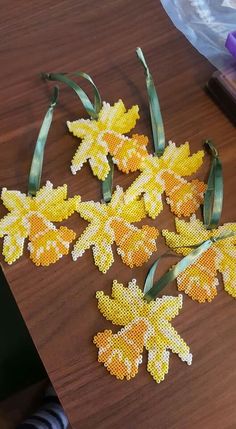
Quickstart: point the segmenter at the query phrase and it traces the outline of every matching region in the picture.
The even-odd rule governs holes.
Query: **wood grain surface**
[[[157,85],[165,124],[166,136],[180,144],[187,140],[191,142],[192,151],[199,150],[203,138],[212,138],[219,148],[224,167],[225,193],[222,222],[235,220],[236,150],[235,129],[202,89],[214,69],[200,56],[174,27],[157,0],[93,0],[17,1],[1,0],[0,32],[1,59],[0,76],[0,109],[1,125],[0,148],[0,185],[27,192],[27,178],[38,130],[48,104],[50,84],[46,84],[39,79],[40,71],[74,71],[80,69],[92,75],[102,94],[103,99],[112,103],[121,97],[128,107],[137,103],[140,107],[141,118],[135,130],[151,137],[149,115],[143,70],[135,55],[136,46],[142,46]],[[101,274],[93,264],[91,249],[76,263],[68,256],[48,268],[36,268],[30,260],[26,249],[24,256],[12,266],[3,265],[6,277],[41,357],[73,427],[77,429],[157,429],[232,429],[236,427],[235,389],[236,383],[236,302],[219,287],[219,294],[211,304],[198,305],[185,295],[183,311],[174,321],[174,325],[189,344],[193,353],[193,365],[189,367],[172,354],[169,373],[163,383],[157,385],[146,370],[146,353],[137,377],[129,382],[121,382],[110,376],[102,365],[97,362],[97,349],[91,342],[95,333],[112,326],[98,312],[94,291],[103,289],[110,294],[113,278],[125,283],[135,277],[142,287],[147,270],[156,257],[165,249],[164,240],[158,237],[158,251],[145,266],[132,270],[122,264],[119,256],[115,255],[115,263],[106,275]],[[57,186],[67,182],[70,197],[79,192],[84,200],[101,200],[100,185],[86,165],[75,177],[70,172],[69,165],[79,141],[67,133],[65,122],[87,116],[75,95],[69,88],[61,87],[61,96],[46,148],[42,183],[49,179]],[[173,217],[165,203],[165,209],[155,221],[146,218],[145,223],[162,228],[174,229]],[[87,224],[75,214],[65,224],[73,227],[79,235]],[[115,170],[115,183],[127,188],[135,176],[122,174]],[[209,157],[197,176],[206,179],[209,166]],[[167,287],[165,293],[178,294],[174,283]],[[1,207],[1,216],[7,211]]]

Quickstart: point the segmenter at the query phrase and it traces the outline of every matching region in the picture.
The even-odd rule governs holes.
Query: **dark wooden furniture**
[[[27,190],[27,178],[37,133],[48,102],[50,85],[43,83],[38,75],[42,71],[67,71],[84,70],[92,75],[101,91],[103,99],[112,103],[121,97],[127,106],[139,103],[141,116],[136,131],[151,136],[148,107],[143,70],[135,55],[136,46],[142,46],[158,88],[167,138],[180,144],[186,140],[191,142],[192,151],[199,149],[204,138],[212,138],[219,148],[224,167],[225,195],[222,222],[236,220],[234,196],[236,181],[235,164],[236,156],[234,127],[205,93],[203,88],[213,69],[204,58],[200,56],[174,27],[157,0],[106,0],[98,2],[89,0],[29,1],[16,2],[3,0],[1,4],[0,31],[1,55],[0,82],[0,111],[1,125],[0,148],[0,184],[10,189]],[[219,294],[211,304],[198,305],[185,295],[183,311],[173,324],[190,345],[194,356],[192,366],[188,367],[172,354],[169,373],[164,382],[157,386],[145,368],[146,356],[137,377],[129,382],[119,382],[108,374],[102,365],[97,362],[97,349],[92,343],[93,334],[112,326],[98,312],[94,291],[103,289],[110,294],[112,280],[116,278],[124,283],[135,277],[142,286],[148,268],[157,256],[153,255],[149,263],[138,269],[131,270],[121,263],[119,256],[115,255],[115,264],[105,276],[94,267],[90,249],[76,264],[69,256],[48,268],[36,268],[29,259],[26,250],[24,256],[12,266],[3,265],[5,275],[50,378],[75,429],[165,428],[172,429],[202,428],[233,429],[236,425],[235,393],[236,377],[236,347],[235,340],[236,318],[236,302],[219,287]],[[84,200],[101,198],[100,184],[92,175],[88,165],[76,176],[71,176],[69,164],[79,142],[66,131],[65,121],[87,116],[71,89],[62,86],[60,102],[46,148],[42,183],[49,179],[56,185],[67,183],[70,196],[79,192]],[[166,204],[165,209],[155,221],[144,221],[161,228],[174,228],[174,220]],[[74,228],[79,235],[86,225],[75,213],[66,224]],[[115,183],[126,187],[136,175],[124,175],[115,171]],[[209,166],[208,156],[198,176],[206,178]],[[164,239],[158,238],[158,255],[164,250]],[[166,293],[177,294],[176,285],[172,284],[166,289]],[[1,207],[2,216],[6,211]]]

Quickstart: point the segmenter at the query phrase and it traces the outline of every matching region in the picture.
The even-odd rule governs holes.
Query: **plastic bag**
[[[203,55],[217,68],[222,71],[231,67],[236,67],[236,61],[229,53],[225,46],[226,39],[229,32],[236,30],[236,0],[161,0],[162,5],[175,25],[187,38],[198,51]]]

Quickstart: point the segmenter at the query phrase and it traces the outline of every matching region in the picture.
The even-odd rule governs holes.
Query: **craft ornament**
[[[141,173],[138,177],[125,192],[125,200],[128,204],[135,199],[143,195],[146,212],[151,218],[155,219],[163,209],[162,195],[165,191],[167,202],[170,206],[171,211],[177,216],[189,216],[196,211],[203,201],[204,192],[206,188],[205,184],[197,179],[193,180],[189,182],[182,177],[189,176],[196,172],[202,164],[204,153],[202,150],[190,156],[190,150],[188,142],[178,147],[174,143],[170,141],[161,157],[150,155],[144,158],[140,166]]]
[[[135,134],[130,138],[124,135],[133,129],[139,116],[137,104],[127,111],[121,99],[112,106],[108,103],[104,102],[97,119],[80,119],[72,122],[68,121],[67,123],[69,130],[74,136],[83,139],[72,160],[71,169],[73,174],[80,170],[85,162],[89,161],[93,174],[103,181],[105,180],[110,170],[109,163],[107,157],[109,153],[112,157],[113,161],[122,172],[127,173],[135,171],[139,169],[142,159],[147,156],[147,151],[146,146],[148,142],[148,138],[142,135]]]
[[[143,200],[136,200],[131,203],[125,203],[123,189],[117,186],[111,200],[108,204],[91,201],[87,202],[81,202],[78,206],[78,211],[81,217],[89,222],[88,226],[77,241],[72,252],[73,259],[76,260],[83,255],[86,250],[92,247],[95,264],[101,272],[106,273],[114,261],[112,248],[112,244],[115,242],[117,246],[117,252],[121,257],[123,262],[130,267],[140,266],[147,261],[156,249],[156,245],[155,240],[159,234],[156,228],[145,225],[140,228],[133,225],[133,222],[137,222],[143,219],[146,215]]]
[[[124,326],[119,332],[115,334],[110,330],[106,330],[97,334],[94,338],[94,342],[98,349],[98,361],[103,363],[107,370],[118,379],[125,379],[129,380],[137,374],[139,366],[142,362],[142,356],[144,347],[148,352],[148,360],[147,369],[157,383],[163,381],[169,369],[169,365],[170,351],[177,354],[182,361],[190,365],[192,361],[192,355],[188,346],[173,327],[171,321],[179,312],[182,307],[182,294],[176,297],[170,296],[163,296],[148,303],[144,298],[144,294],[136,284],[136,280],[131,280],[127,288],[113,280],[112,294],[111,298],[101,291],[96,294],[98,301],[98,308],[105,318],[110,321],[115,325]]]
[[[198,260],[190,266],[182,273],[177,278],[177,282],[178,290],[183,291],[193,299],[201,303],[206,302],[211,302],[217,294],[217,287],[219,283],[217,276],[218,270],[222,275],[224,288],[232,297],[236,298],[236,273],[235,269],[236,249],[236,223],[227,223],[214,229],[208,229],[201,220],[197,219],[194,214],[189,221],[180,220],[176,218],[175,223],[177,233],[163,230],[162,234],[165,238],[167,245],[176,252],[185,256],[191,252],[191,247],[207,240],[211,239],[213,242],[210,248],[200,256]]]
[[[38,266],[47,266],[55,262],[64,255],[68,255],[70,243],[75,239],[76,235],[74,231],[62,225],[58,230],[52,222],[60,222],[66,219],[74,213],[78,208],[78,204],[80,200],[80,195],[67,199],[67,184],[53,189],[53,185],[48,180],[45,187],[44,185],[37,193],[35,197],[27,196],[19,191],[8,190],[3,188],[1,196],[4,206],[8,209],[9,213],[0,220],[0,237],[4,237],[3,246],[3,254],[7,263],[11,264],[23,255],[25,239],[29,238],[28,249],[30,252],[30,259]]]

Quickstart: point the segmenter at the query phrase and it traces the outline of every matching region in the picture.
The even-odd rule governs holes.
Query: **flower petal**
[[[152,190],[154,191],[145,192],[144,196],[143,197],[146,211],[149,216],[153,219],[154,219],[160,214],[163,209],[162,196],[162,194],[163,193]]]
[[[78,119],[80,120],[72,121],[73,122],[67,121],[67,125],[70,132],[75,136],[82,139],[89,136],[91,141],[94,139],[99,131],[99,128],[97,124],[97,121],[88,119]]]
[[[120,100],[112,106],[108,103],[103,102],[103,106],[99,114],[98,120],[102,125],[103,130],[109,130],[114,131],[121,134],[129,132],[135,125],[138,118],[139,120],[139,115],[138,113],[139,109],[137,105],[133,106],[127,113],[123,102]]]
[[[162,176],[164,180],[165,184],[165,191],[167,198],[166,197],[167,202],[170,206],[171,210],[175,215],[179,217],[184,216],[189,216],[195,212],[203,202],[204,194],[206,189],[206,185],[202,182],[198,180],[192,180],[190,183],[181,177],[170,171],[165,171]]]
[[[75,174],[82,168],[83,164],[87,162],[91,155],[91,150],[93,142],[94,141],[90,140],[87,138],[86,140],[85,138],[77,149],[71,161],[71,170],[73,174]]]
[[[63,255],[67,255],[69,252],[69,247],[70,243],[74,240],[76,235],[74,231],[62,226],[58,229],[50,229],[46,228],[44,232],[39,235],[32,236],[31,242],[28,244],[28,248],[30,251],[30,257],[33,262],[38,266],[47,266],[58,261]]]
[[[26,225],[25,226],[20,216],[14,212],[14,215],[13,213],[9,213],[3,217],[0,221],[0,237],[2,237],[7,234],[14,235],[14,234],[18,234],[21,236],[27,237],[28,233],[28,229]]]
[[[3,249],[2,253],[6,262],[9,264],[11,264],[16,261],[19,257],[23,255],[24,247],[25,236],[20,234],[19,232],[11,234],[5,236],[3,242]]]
[[[221,246],[219,250],[217,249],[218,252],[220,252],[219,262],[218,269],[221,273],[223,277],[223,282],[225,291],[230,295],[236,299],[236,272],[235,267],[236,251],[236,247],[234,243],[228,239],[220,241]],[[235,241],[235,236],[234,239]]]
[[[78,205],[81,199],[80,196],[75,196],[67,200],[67,185],[59,186],[53,190],[53,184],[49,181],[47,181],[45,186],[44,186],[37,192],[36,197],[32,200],[35,204],[36,208],[35,209],[38,213],[43,215],[47,219],[53,222],[59,222],[66,219],[74,213],[78,209]]]
[[[117,133],[113,132],[108,132],[103,135],[103,140],[106,141],[110,153],[113,157],[113,161],[117,166],[119,170],[125,173],[133,172],[139,169],[144,158],[148,155],[146,147],[148,142],[148,138],[142,135],[133,135],[132,138],[129,138]]]
[[[99,270],[105,274],[109,269],[113,263],[114,261],[113,253],[112,248],[110,243],[103,240],[102,242],[98,243],[96,243],[93,247],[93,253],[95,265],[99,268]]]
[[[170,352],[165,349],[167,348],[163,347],[160,347],[155,344],[152,348],[148,350],[148,360],[147,369],[157,383],[159,383],[163,381],[165,377],[169,370],[169,362]]]
[[[190,366],[192,362],[192,355],[188,346],[178,333],[169,322],[164,319],[162,319],[158,325],[159,336],[158,334],[156,337],[157,348],[158,347],[162,348],[165,343],[166,349],[170,349],[173,353],[177,354],[182,361],[187,362]]]
[[[3,188],[2,190],[1,197],[4,205],[10,212],[14,211],[20,214],[24,214],[29,208],[30,206],[30,202],[31,198],[26,196],[26,194],[19,192],[21,191],[7,190],[7,188]]]
[[[177,277],[177,283],[179,291],[185,291],[192,299],[197,301],[200,303],[207,302],[205,301],[211,302],[217,294],[217,290],[216,286],[218,285],[217,272],[217,254],[214,248],[210,248],[208,251],[204,252],[202,256],[193,264]]]
[[[191,156],[190,157],[190,152],[189,143],[187,142],[183,144],[178,147],[173,142],[169,142],[169,144],[166,148],[164,153],[162,159],[165,163],[167,168],[171,169],[172,171],[181,176],[189,176],[196,172],[200,167],[203,163],[204,151],[199,151]]]
[[[114,231],[115,235],[115,241],[118,247],[117,249],[117,253],[120,254],[124,263],[132,268],[135,266],[140,266],[145,263],[149,259],[153,252],[157,250],[155,241],[158,235],[158,232],[156,228],[145,225],[140,229],[129,224],[125,222],[114,220],[111,225]]]
[[[133,282],[130,283],[128,289],[114,279],[112,289],[112,299],[102,291],[95,293],[98,300],[98,307],[100,311],[106,319],[117,325],[126,325],[136,318],[142,314],[143,307],[148,304],[143,301],[143,294],[139,287]]]
[[[112,334],[112,331],[106,331],[97,334],[94,338],[94,342],[99,349],[98,357],[98,361],[104,363],[108,371],[118,379],[125,379],[129,380],[137,374],[139,365],[142,363],[142,357],[143,347],[150,328],[148,322],[144,319],[136,319],[116,334]]]
[[[72,253],[72,257],[74,261],[75,261],[84,254],[84,252],[92,246],[96,241],[96,235],[99,228],[98,224],[96,228],[92,225],[89,225],[84,231],[78,239],[75,244]]]
[[[166,230],[162,230],[162,234],[165,238],[167,246],[174,250],[177,253],[185,255],[189,254],[192,250],[192,248],[188,248],[183,246],[192,246],[200,243],[210,238],[210,233],[204,226],[202,222],[193,215],[189,222],[175,218],[175,221],[177,233]]]

